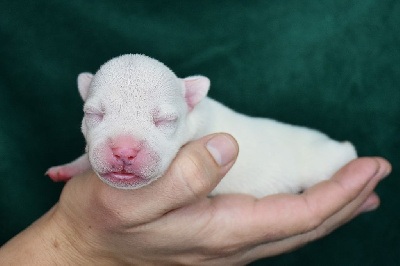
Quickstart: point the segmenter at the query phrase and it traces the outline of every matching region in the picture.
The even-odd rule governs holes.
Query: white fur
[[[181,146],[190,141],[214,132],[227,132],[234,136],[239,143],[240,151],[237,162],[211,194],[230,193],[247,193],[259,197],[282,192],[296,193],[332,176],[338,169],[357,156],[354,147],[348,142],[341,143],[330,139],[326,135],[311,129],[289,125],[265,118],[253,118],[240,114],[205,96],[210,84],[207,78],[200,76],[195,76],[184,79],[177,78],[173,72],[160,62],[143,55],[125,55],[113,59],[103,65],[93,77],[88,73],[81,74],[78,79],[78,87],[85,104],[84,109],[86,114],[82,122],[82,130],[87,142],[87,150],[92,167],[102,180],[113,186],[121,188],[137,188],[150,183],[163,175]],[[130,135],[143,150],[143,166],[133,171],[149,181],[138,185],[122,185],[110,182],[102,176],[102,172],[110,171],[110,167],[104,159],[103,151],[116,138],[122,135]]]

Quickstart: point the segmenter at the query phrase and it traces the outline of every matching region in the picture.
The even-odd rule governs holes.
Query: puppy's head
[[[148,184],[160,177],[166,170],[181,146],[191,138],[188,122],[188,117],[197,104],[206,96],[210,84],[207,78],[200,76],[195,76],[182,79],[177,78],[173,72],[163,64],[156,60],[143,55],[124,55],[113,59],[104,64],[95,75],[88,73],[83,73],[78,76],[78,86],[80,94],[84,102],[84,115],[82,123],[82,131],[87,143],[86,149],[93,169],[103,181],[117,188],[138,188]]]

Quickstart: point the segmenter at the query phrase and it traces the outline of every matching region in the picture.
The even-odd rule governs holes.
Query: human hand
[[[110,187],[99,180],[92,171],[74,178],[66,184],[59,203],[34,226],[45,242],[49,264],[60,263],[107,265],[114,264],[145,264],[238,265],[245,264],[260,258],[280,254],[294,249],[323,236],[365,211],[375,209],[379,204],[379,198],[373,191],[378,182],[391,171],[390,165],[386,160],[379,158],[362,158],[353,161],[336,173],[332,179],[320,183],[299,195],[287,194],[278,194],[259,199],[246,195],[222,195],[211,198],[206,197],[233,164],[238,151],[237,143],[228,135],[218,134],[208,136],[187,145],[181,150],[166,174],[158,180],[150,185],[137,190],[121,190]],[[214,143],[212,151],[222,166],[215,161],[206,148],[210,140]]]

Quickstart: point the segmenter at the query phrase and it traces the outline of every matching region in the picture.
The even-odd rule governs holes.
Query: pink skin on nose
[[[112,153],[108,155],[107,161],[112,164],[116,164],[124,167],[132,165],[132,164],[140,151],[140,144],[129,136],[121,136],[116,138],[111,142],[110,146]]]
[[[121,162],[125,165],[131,165],[133,161],[136,157],[138,153],[138,150],[135,149],[130,147],[115,147],[117,148],[112,148],[112,153],[115,158],[116,159],[120,162]]]

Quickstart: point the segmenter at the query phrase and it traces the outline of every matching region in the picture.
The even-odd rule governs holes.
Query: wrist
[[[40,231],[47,250],[48,250],[48,254],[54,264],[78,264],[87,265],[89,259],[87,255],[86,256],[82,255],[86,253],[88,249],[87,242],[81,240],[81,235],[68,222],[60,211],[60,207],[58,203],[46,214],[42,217],[43,221]]]
[[[55,205],[52,209],[35,222],[4,245],[0,250],[0,254],[1,262],[7,265],[86,265],[90,265],[92,256],[87,256],[94,253],[90,251],[90,248],[86,241],[82,241],[80,236],[75,233],[71,226],[66,226],[65,221],[59,220],[58,205]]]

